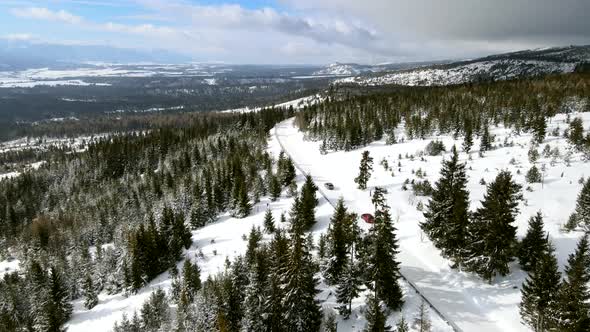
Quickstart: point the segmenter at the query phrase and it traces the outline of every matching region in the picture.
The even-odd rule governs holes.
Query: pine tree
[[[200,270],[196,262],[192,264],[189,259],[186,259],[183,265],[182,286],[182,291],[188,302],[191,303],[193,302],[196,295],[201,288]]]
[[[473,132],[472,127],[470,122],[469,121],[466,125],[464,138],[463,145],[463,149],[466,153],[470,152],[473,145]]]
[[[272,213],[270,209],[268,209],[265,214],[264,219],[264,227],[266,232],[269,233],[269,234],[274,232],[275,231],[275,227],[274,220]]]
[[[327,234],[328,240],[328,248],[330,259],[328,262],[324,275],[329,282],[334,283],[338,281],[347,264],[349,263],[348,252],[349,254],[354,238],[354,231],[353,227],[355,218],[350,215],[344,204],[344,200],[341,198],[337,203],[334,213],[330,221],[330,227]]]
[[[359,173],[358,177],[353,180],[358,184],[358,189],[365,190],[367,187],[367,183],[371,175],[373,163],[373,159],[370,155],[369,151],[365,151],[362,153],[362,157],[359,168]]]
[[[71,316],[73,309],[64,281],[59,271],[54,266],[50,270],[48,283],[49,295],[49,300],[45,309],[45,313],[47,316],[47,323],[48,321],[47,331],[54,332],[64,331],[63,326]]]
[[[464,164],[459,163],[457,149],[453,146],[451,159],[443,162],[440,179],[436,182],[432,197],[429,202],[424,214],[426,219],[421,225],[422,230],[426,233],[436,247],[440,249],[445,257],[451,258],[455,264],[460,266],[464,259],[464,252],[468,239],[468,231],[469,219],[468,215],[469,199],[469,194],[466,188],[467,184],[467,178]]]
[[[420,305],[419,308],[418,314],[414,320],[414,327],[420,332],[430,332],[432,327],[431,321],[430,321],[428,309],[424,300],[422,300]]]
[[[337,327],[338,325],[336,320],[336,316],[331,310],[330,312],[324,315],[324,319],[322,325],[321,331],[324,332],[337,332],[338,328]]]
[[[570,123],[569,129],[568,140],[571,144],[579,150],[583,149],[584,141],[584,133],[583,122],[581,118],[574,118]]]
[[[535,331],[546,331],[555,325],[555,317],[557,314],[557,295],[559,290],[560,278],[560,274],[558,270],[557,261],[553,253],[553,249],[550,244],[549,252],[543,253],[533,270],[523,284],[521,291],[522,297],[520,305],[520,313],[523,323],[531,327]]]
[[[369,252],[365,254],[368,255],[365,272],[368,278],[368,287],[374,289],[376,298],[383,301],[391,310],[398,310],[403,304],[403,295],[398,281],[399,275],[399,262],[396,261],[396,256],[398,252],[398,244],[390,214],[389,209],[382,196],[382,191],[375,190],[373,200],[377,205],[375,213],[375,222],[368,235],[370,244],[367,249]]]
[[[268,176],[270,180],[269,187],[269,192],[271,199],[271,201],[275,201],[280,197],[281,193],[282,190],[280,181],[276,178],[278,177],[271,174]]]
[[[90,273],[88,273],[85,279],[82,287],[83,287],[84,296],[85,298],[84,303],[84,307],[87,309],[91,309],[98,304],[99,301],[96,288],[95,287]]]
[[[590,230],[590,178],[585,183],[577,198],[575,213],[575,217],[577,220],[579,225],[583,227],[588,230]]]
[[[361,282],[360,275],[358,268],[355,264],[350,263],[346,265],[344,270],[338,281],[338,286],[336,292],[337,301],[340,305],[338,308],[339,313],[346,319],[350,316],[351,310],[352,300],[358,296],[360,292],[360,288]]]
[[[246,331],[259,332],[267,331],[264,319],[265,313],[264,293],[265,289],[263,281],[256,272],[257,266],[253,267],[253,268],[249,278],[250,282],[246,288],[246,291],[244,303],[245,310],[243,326]]]
[[[315,209],[319,202],[316,196],[316,193],[318,189],[314,183],[311,175],[307,175],[304,183],[302,187],[301,192],[299,203],[299,212],[298,210],[299,221],[304,228],[304,230],[310,230],[314,226],[316,221],[315,216]]]
[[[547,236],[543,229],[543,218],[541,212],[538,212],[535,216],[530,218],[529,220],[527,232],[525,236],[518,247],[518,256],[519,262],[523,270],[529,272],[534,271],[538,261],[543,254],[548,252],[549,246]]]
[[[588,326],[590,318],[590,291],[588,287],[590,280],[590,249],[588,241],[588,236],[586,233],[579,241],[575,252],[569,256],[566,268],[564,272],[565,276],[561,287],[559,291],[559,303],[558,308],[559,326],[564,331],[584,331]]]
[[[518,211],[518,205],[523,196],[520,194],[521,186],[513,182],[511,174],[507,171],[502,171],[497,176],[495,181],[488,185],[481,207],[475,212],[473,221],[470,228],[470,241],[467,250],[467,259],[466,264],[469,269],[477,273],[486,280],[490,281],[497,273],[503,276],[509,274],[509,264],[513,259],[517,247],[516,228],[513,224]]]
[[[486,152],[491,150],[493,137],[490,135],[488,126],[484,124],[484,127],[480,142],[480,152]]]
[[[309,331],[319,331],[322,318],[321,309],[315,297],[318,292],[317,287],[318,280],[314,277],[315,272],[311,256],[304,237],[302,233],[294,233],[292,236],[287,266],[282,274],[282,287],[284,291],[284,296],[282,300],[283,315],[286,331],[302,332]]]
[[[296,174],[295,166],[294,166],[293,162],[290,157],[285,159],[281,173],[282,177],[281,181],[283,186],[286,187],[290,185],[295,180]]]
[[[391,326],[386,324],[386,317],[384,312],[380,304],[378,299],[372,295],[367,296],[366,309],[366,317],[367,323],[363,331],[366,332],[392,332]]]
[[[409,332],[409,326],[404,317],[403,315],[396,325],[396,327],[395,331],[398,332]]]
[[[538,144],[542,143],[544,141],[546,134],[547,125],[545,116],[541,113],[536,116],[533,125],[533,140]]]

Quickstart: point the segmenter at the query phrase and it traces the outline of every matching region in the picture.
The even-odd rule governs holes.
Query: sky
[[[503,52],[532,48],[581,44],[590,44],[590,0],[318,0],[4,0],[0,0],[0,38],[43,43],[101,45],[147,50],[162,49],[187,55],[196,61],[220,61],[230,63],[269,64],[323,64],[335,62],[377,63],[469,58]]]

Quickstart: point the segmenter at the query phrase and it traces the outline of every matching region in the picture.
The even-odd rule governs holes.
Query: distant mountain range
[[[27,41],[17,41],[0,39],[0,71],[5,70],[20,70],[32,68],[47,67],[66,67],[75,64],[90,62],[125,63],[151,62],[156,63],[179,63],[192,61],[190,57],[163,50],[143,51],[105,46],[81,45],[63,45],[40,43],[34,43]]]
[[[436,64],[441,64],[450,63],[450,61],[440,61],[436,62],[418,62],[396,63],[392,63],[373,65],[367,65],[352,63],[334,63],[314,72],[313,76],[352,76],[370,73],[376,73],[399,70],[409,69],[433,65]]]
[[[479,81],[503,80],[522,77],[531,77],[549,74],[564,73],[589,70],[590,60],[590,45],[585,46],[575,46],[528,50],[488,56],[478,59],[455,62],[439,65],[424,66],[376,74],[365,72],[353,77],[342,78],[335,81],[336,84],[353,84],[374,86],[391,84],[396,85],[423,86],[458,84]]]

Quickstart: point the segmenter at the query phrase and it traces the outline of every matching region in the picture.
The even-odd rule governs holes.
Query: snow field
[[[405,180],[420,179],[412,173],[420,169],[427,174],[423,177],[434,185],[439,176],[442,159],[449,155],[450,148],[454,143],[461,150],[462,139],[455,140],[447,135],[431,137],[424,140],[411,140],[388,146],[382,141],[375,142],[364,148],[348,152],[340,151],[323,155],[319,153],[319,142],[306,141],[290,119],[277,126],[277,134],[286,149],[303,169],[311,173],[320,187],[326,182],[334,182],[335,190],[326,192],[330,200],[337,200],[341,195],[352,210],[358,213],[373,212],[369,191],[376,186],[388,188],[388,201],[394,216],[400,218],[396,224],[400,248],[401,272],[418,287],[429,300],[464,331],[528,331],[527,327],[521,324],[518,309],[520,301],[520,288],[526,276],[515,261],[511,267],[511,274],[505,277],[498,277],[489,285],[476,275],[451,269],[448,262],[422,233],[418,224],[424,219],[422,213],[416,209],[419,202],[426,206],[427,198],[413,196],[410,185],[407,192],[401,190]],[[541,209],[544,217],[545,229],[550,235],[561,269],[576,245],[581,232],[563,233],[561,227],[574,209],[577,196],[582,185],[577,182],[582,176],[590,177],[590,164],[584,162],[580,153],[572,153],[569,168],[563,158],[571,148],[561,135],[568,126],[565,115],[561,114],[549,120],[547,132],[551,133],[554,128],[560,127],[560,137],[548,136],[538,149],[541,155],[536,164],[538,168],[546,167],[544,184],[527,184],[524,178],[527,171],[532,165],[528,159],[529,146],[532,136],[526,132],[516,137],[511,130],[500,127],[489,129],[496,137],[495,146],[503,143],[506,138],[515,145],[508,147],[500,147],[486,153],[483,158],[478,157],[480,139],[475,139],[470,158],[465,152],[460,152],[460,160],[467,162],[468,186],[472,211],[478,207],[487,187],[479,183],[482,178],[488,183],[492,181],[500,170],[507,169],[511,172],[516,182],[523,185],[524,200],[520,205],[520,213],[517,218],[518,236],[523,237],[526,231],[529,218]],[[358,190],[353,180],[358,174],[358,168],[362,150],[368,150],[374,160],[373,173],[367,191]],[[442,139],[448,152],[436,157],[424,156],[424,162],[418,155],[431,140]],[[541,153],[546,144],[559,148],[562,157],[552,162]],[[586,129],[590,126],[590,114],[574,113],[571,118],[582,117]],[[394,177],[379,164],[383,158],[387,160],[394,173]],[[398,138],[404,136],[403,127],[395,133]],[[406,154],[416,156],[412,159],[406,158]],[[359,221],[360,225],[366,229],[367,225]]]

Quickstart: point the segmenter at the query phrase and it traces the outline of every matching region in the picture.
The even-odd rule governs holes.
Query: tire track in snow
[[[406,282],[410,285],[410,286],[431,309],[456,332],[463,332],[463,330],[457,326],[454,322],[443,314],[420,290],[414,283],[403,275],[400,270],[400,277]],[[293,162],[294,166],[303,174],[307,176],[309,172],[303,169],[296,160],[285,147],[282,142],[278,134],[277,126],[284,122],[281,122],[273,128],[274,130],[274,135],[281,148]],[[318,190],[321,196],[335,209],[336,205],[325,193],[322,189],[320,185],[318,185]]]

